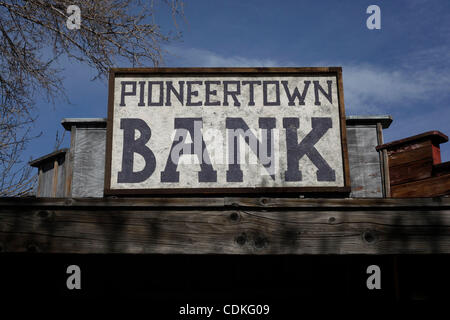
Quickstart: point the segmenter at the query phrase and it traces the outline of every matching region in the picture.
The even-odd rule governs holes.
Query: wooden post
[[[52,188],[52,192],[51,195],[52,197],[56,197],[58,181],[58,158],[56,157],[53,164],[54,165],[53,170]]]
[[[385,187],[385,197],[387,198],[391,197],[391,186],[390,179],[389,162],[389,158],[386,150],[382,150],[383,164],[384,179],[383,183]]]
[[[389,175],[389,173],[387,163],[387,159],[386,154],[382,151],[383,152],[378,152],[379,154],[380,163],[380,167],[382,183],[381,182],[383,197],[385,198],[390,197]],[[381,122],[377,122],[377,139],[378,145],[380,145],[384,144],[383,139],[383,127]]]
[[[41,196],[42,184],[42,169],[40,166],[38,169],[38,184],[37,189],[36,196],[39,197]]]
[[[74,154],[76,138],[76,126],[72,124],[71,129],[71,142],[69,152],[67,152],[66,157],[66,173],[65,180],[66,178],[65,185],[65,197],[71,197],[72,193],[72,184],[73,170]]]

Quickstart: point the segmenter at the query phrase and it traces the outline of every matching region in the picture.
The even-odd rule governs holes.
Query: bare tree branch
[[[43,95],[49,102],[54,103],[56,99],[66,99],[60,72],[55,63],[62,55],[94,67],[97,71],[96,78],[105,78],[109,68],[119,65],[141,66],[146,65],[159,66],[163,61],[163,44],[178,38],[179,34],[163,33],[160,27],[155,21],[155,10],[154,1],[128,0],[75,0],[14,0],[0,1],[0,196],[11,195],[23,195],[32,190],[32,186],[36,179],[32,175],[27,165],[21,162],[21,156],[28,142],[34,138],[30,130],[38,114],[34,102],[37,95]],[[81,20],[80,29],[70,30],[66,27],[66,21],[72,17],[66,12],[69,5],[77,5],[81,11]],[[167,6],[176,27],[176,18],[183,15],[183,4],[181,0],[162,0],[158,2]]]

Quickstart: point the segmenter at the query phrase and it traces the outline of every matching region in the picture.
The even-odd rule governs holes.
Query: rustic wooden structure
[[[106,119],[100,118],[73,118],[61,120],[63,127],[71,133],[71,145],[69,150],[62,150],[58,153],[67,153],[67,164],[63,170],[67,170],[63,180],[53,180],[54,157],[53,153],[29,163],[33,166],[38,167],[41,181],[40,187],[37,192],[37,197],[55,197],[52,193],[54,182],[65,185],[57,188],[59,190],[65,190],[63,194],[59,193],[56,197],[70,197],[78,198],[91,197],[100,198],[104,196],[104,180],[106,133]],[[390,116],[348,116],[347,121],[347,138],[351,184],[352,187],[350,197],[375,197],[379,198],[385,196],[385,177],[383,172],[384,160],[374,148],[383,143],[382,130],[388,128],[393,120]]]
[[[438,290],[418,290],[409,286],[417,281],[414,272],[426,270],[419,278],[428,284],[429,274],[435,275],[434,286],[447,289],[450,243],[450,162],[441,163],[439,144],[448,141],[447,136],[435,131],[384,144],[383,132],[392,122],[391,116],[347,116],[340,132],[348,162],[345,166],[345,193],[318,193],[238,194],[195,194],[139,195],[130,193],[127,197],[108,196],[105,186],[105,163],[108,146],[107,139],[111,139],[111,119],[96,118],[92,119],[63,119],[62,126],[71,133],[70,148],[58,150],[31,162],[31,166],[38,168],[39,179],[36,197],[22,198],[0,198],[0,250],[3,260],[0,264],[0,281],[9,294],[22,298],[25,291],[29,296],[70,295],[59,275],[63,274],[69,264],[79,263],[86,272],[89,285],[81,293],[117,296],[142,291],[141,283],[148,285],[144,298],[167,299],[192,297],[209,298],[215,294],[225,299],[258,295],[275,300],[293,299],[290,305],[297,307],[299,296],[307,297],[315,290],[313,296],[321,299],[334,289],[334,298],[360,298],[361,294],[374,294],[365,285],[367,265],[380,264],[383,270],[383,289],[395,299],[438,295]],[[110,290],[120,278],[112,266],[117,263],[123,278],[122,283]],[[339,98],[343,107],[342,80],[339,73]],[[39,271],[32,275],[28,267],[31,263]],[[339,116],[342,124],[345,116],[342,108]],[[112,87],[111,78],[109,96],[111,109]],[[46,260],[46,264],[37,264],[37,260]],[[236,293],[235,288],[240,286],[242,290]],[[348,189],[349,174],[351,190]]]
[[[377,150],[381,152],[388,159],[390,192],[390,196],[395,198],[416,197],[434,197],[450,194],[450,162],[441,163],[440,144],[448,141],[448,137],[439,131],[431,131],[378,146]]]
[[[251,296],[258,301],[282,301],[292,308],[300,299],[323,298],[350,301],[373,299],[385,301],[448,297],[447,291],[450,280],[447,275],[450,253],[450,200],[448,196],[449,164],[440,162],[439,144],[448,140],[444,135],[434,132],[383,145],[383,131],[393,121],[389,116],[371,117],[350,117],[346,120],[352,191],[349,198],[299,198],[299,195],[254,197],[202,196],[105,197],[103,193],[106,132],[106,119],[63,119],[62,124],[71,134],[71,148],[60,150],[30,162],[40,171],[37,197],[0,199],[0,241],[2,285],[11,297],[61,296],[106,297],[139,297],[151,301],[186,301],[186,296],[192,299],[215,299],[222,302],[231,297],[244,300]],[[88,276],[88,284],[79,293],[62,290],[65,279],[59,276],[73,263],[79,263]],[[366,290],[366,267],[373,264],[379,265],[383,271],[383,290]],[[424,186],[418,196],[437,196],[426,198],[392,198],[405,186],[414,191],[414,183]]]
[[[347,117],[347,128],[352,187],[351,198],[334,199],[317,197],[301,199],[297,196],[283,197],[205,197],[185,197],[175,196],[136,198],[103,197],[106,121],[102,119],[64,119],[61,124],[71,132],[71,149],[60,150],[30,163],[39,168],[39,185],[37,198],[0,199],[1,232],[0,245],[2,250],[8,252],[87,253],[118,253],[263,254],[381,254],[450,253],[450,201],[448,197],[421,199],[387,199],[390,191],[397,197],[403,184],[416,183],[415,179],[436,181],[446,176],[447,164],[441,164],[436,147],[447,139],[444,135],[434,132],[383,145],[382,130],[390,125],[392,119],[387,116],[375,117]],[[396,172],[404,172],[418,174],[412,178],[405,178]],[[421,155],[415,161],[411,161],[411,154]],[[416,170],[417,166],[428,170]]]
[[[72,185],[65,180],[71,178],[67,173],[70,169],[68,167],[70,163],[69,157],[70,153],[68,148],[64,148],[29,162],[30,166],[38,168],[38,188],[36,192],[40,197],[51,197],[55,198],[64,197],[68,194],[66,187]]]

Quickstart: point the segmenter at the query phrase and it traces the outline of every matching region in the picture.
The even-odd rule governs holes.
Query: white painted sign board
[[[255,192],[349,192],[348,165],[341,68],[195,68],[113,69],[110,74],[105,185],[105,194],[200,193]]]

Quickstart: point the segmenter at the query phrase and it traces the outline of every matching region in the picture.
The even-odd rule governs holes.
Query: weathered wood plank
[[[384,148],[382,151],[381,149],[382,157],[382,168],[384,175],[384,182],[385,192],[384,197],[391,197],[391,189],[390,184],[391,186],[389,171],[389,159],[386,148],[385,150]]]
[[[450,194],[450,174],[449,174],[416,181],[401,184],[392,186],[392,197],[406,197],[429,196],[433,196],[446,195]]]
[[[402,150],[388,151],[389,156],[390,166],[392,167],[412,162],[422,160],[426,160],[428,159],[432,161],[433,159],[432,149],[432,145],[430,141],[419,144],[408,146],[410,149],[406,150]]]
[[[408,199],[394,198],[362,198],[358,199],[348,198],[283,198],[261,197],[162,197],[128,198],[114,197],[98,199],[99,198],[43,198],[25,197],[23,198],[0,198],[0,209],[7,207],[32,207],[37,209],[47,207],[55,209],[64,209],[65,207],[78,208],[90,207],[94,208],[98,207],[113,208],[137,208],[149,210],[153,208],[169,207],[180,208],[195,208],[197,209],[214,207],[217,208],[235,208],[239,207],[266,210],[264,209],[291,208],[301,209],[316,208],[323,210],[329,208],[346,210],[348,208],[359,208],[363,209],[375,207],[379,209],[392,208],[408,208],[428,210],[439,209],[450,209],[450,197],[422,198],[412,198]]]
[[[52,189],[51,195],[52,197],[56,197],[57,188],[58,184],[58,171],[62,171],[60,170],[58,170],[59,165],[57,159],[56,159],[52,162],[54,162],[53,171]]]
[[[297,199],[306,206],[301,209],[284,209],[259,210],[255,208],[229,207],[200,209],[194,208],[173,209],[149,208],[141,205],[133,208],[121,208],[117,206],[102,206],[82,207],[58,205],[46,206],[23,205],[19,207],[3,206],[4,200],[0,200],[0,245],[3,252],[21,252],[32,251],[54,253],[109,253],[232,254],[369,254],[450,253],[450,198],[435,199],[402,199],[383,199],[386,205],[391,203],[392,207],[368,206],[371,200],[339,199],[331,206],[333,201],[318,199]],[[353,203],[352,206],[343,206],[342,202]],[[131,199],[125,199],[125,203],[130,203]],[[404,203],[395,207],[393,203]],[[314,202],[316,206],[306,207]],[[263,205],[272,202],[272,198]]]
[[[223,207],[225,203],[225,198],[211,198],[207,197],[201,198],[169,198],[156,197],[150,198],[120,198],[116,197],[104,198],[31,198],[21,198],[19,202],[16,198],[0,198],[0,211],[2,207],[26,207],[31,206],[37,208],[49,207],[56,208],[65,207],[80,208],[89,207],[126,208],[139,207],[137,208],[147,209],[165,207],[176,207],[180,208],[199,207]]]
[[[52,197],[53,184],[54,176],[54,165],[53,161],[52,161],[43,165],[41,169],[41,184],[39,190],[38,196],[43,197]]]
[[[58,161],[58,174],[57,179],[56,192],[55,197],[63,197],[65,196],[65,192],[66,186],[65,187],[66,179],[66,172],[67,164],[66,157],[68,157],[68,155],[64,154],[64,156],[59,158]]]
[[[424,179],[432,177],[433,171],[433,162],[432,158],[422,159],[424,160],[413,161],[400,165],[390,167],[389,170],[391,185],[397,185],[402,183]]]
[[[350,198],[342,199],[320,199],[314,198],[310,199],[282,198],[269,198],[265,197],[259,198],[231,198],[225,198],[225,205],[234,207],[261,208],[271,209],[284,208],[294,208],[299,209],[306,208],[314,208],[318,210],[324,210],[328,208],[331,210],[349,210],[354,208],[367,209],[373,209],[382,210],[388,208],[411,208],[416,210],[420,208],[424,210],[433,210],[433,208],[444,209],[450,209],[450,198],[445,197],[441,198],[421,198],[403,199],[399,198],[395,199],[391,198],[366,198],[354,199]]]
[[[397,150],[407,146],[408,149],[408,145],[412,145],[426,141],[431,141],[432,144],[437,145],[447,142],[449,140],[446,135],[438,131],[428,131],[428,132],[398,140],[394,141],[381,145],[377,146],[377,150],[387,149],[388,150]]]

